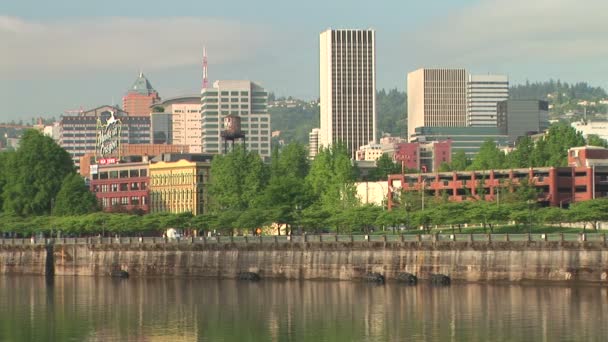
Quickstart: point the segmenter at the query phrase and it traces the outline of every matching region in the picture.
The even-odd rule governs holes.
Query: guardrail
[[[553,233],[549,234],[411,234],[389,235],[334,235],[330,234],[322,235],[272,236],[235,236],[191,237],[175,239],[171,239],[160,237],[113,237],[61,238],[8,238],[0,239],[0,245],[16,246],[21,245],[42,245],[55,244],[59,245],[106,244],[218,244],[258,244],[319,243],[340,242],[344,243],[365,242],[416,242],[425,243],[448,242],[526,242],[543,241],[566,242],[599,242],[608,243],[606,233],[577,234],[573,233]]]

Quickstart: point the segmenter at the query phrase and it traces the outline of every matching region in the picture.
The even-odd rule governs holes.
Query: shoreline
[[[603,241],[492,241],[488,242],[474,241],[370,242],[299,242],[291,241],[282,243],[172,243],[150,244],[140,243],[106,244],[0,245],[0,274],[21,274],[67,276],[109,276],[110,272],[123,270],[133,277],[233,279],[243,272],[257,273],[263,280],[336,280],[363,281],[369,273],[381,274],[387,282],[396,282],[397,274],[406,272],[415,275],[423,283],[434,274],[447,275],[453,283],[504,283],[515,284],[544,282],[554,284],[589,284],[608,285],[608,249]]]

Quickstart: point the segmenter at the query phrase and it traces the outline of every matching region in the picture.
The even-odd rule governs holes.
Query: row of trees
[[[597,222],[608,221],[608,199],[597,199],[574,204],[568,209],[553,207],[538,207],[536,202],[512,201],[500,202],[480,201],[446,202],[439,198],[432,199],[422,210],[418,201],[410,199],[409,206],[402,202],[389,211],[379,206],[358,204],[331,212],[311,207],[293,213],[293,224],[300,233],[334,232],[339,234],[364,233],[381,230],[392,231],[420,231],[429,232],[434,226],[441,226],[443,230],[451,228],[452,232],[459,231],[467,224],[481,224],[486,232],[494,232],[495,227],[513,221],[521,232],[527,232],[530,227],[549,224],[553,225],[571,222],[584,223],[584,228],[589,227],[597,229]],[[60,231],[62,236],[118,235],[145,235],[160,236],[164,230],[173,227],[192,230],[202,233],[213,231],[223,235],[230,235],[243,230],[252,231],[259,227],[273,223],[276,213],[270,210],[252,207],[238,211],[223,211],[194,216],[189,213],[177,214],[163,213],[140,216],[125,214],[99,212],[75,216],[32,216],[24,217],[6,214],[0,214],[0,232],[15,233],[25,236],[40,233],[50,236],[57,236]]]

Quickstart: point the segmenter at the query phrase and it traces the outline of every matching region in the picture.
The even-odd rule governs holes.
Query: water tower
[[[228,145],[230,141],[233,147],[235,142],[236,141],[241,140],[244,145],[245,139],[245,135],[241,129],[241,117],[234,115],[229,115],[224,117],[223,122],[224,129],[221,133],[221,136],[224,141],[224,154],[226,154],[228,150]]]

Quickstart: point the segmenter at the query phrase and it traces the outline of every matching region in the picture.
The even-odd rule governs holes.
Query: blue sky
[[[343,0],[337,1],[239,1],[176,0],[159,2],[135,0],[77,1],[75,0],[0,1],[0,98],[3,104],[0,121],[59,116],[65,110],[117,103],[142,69],[163,98],[200,91],[202,46],[208,47],[210,79],[252,79],[278,95],[289,95],[309,99],[318,97],[318,34],[326,28],[375,28],[377,38],[377,88],[404,88],[407,72],[422,67],[463,67],[473,73],[503,73],[509,76],[511,83],[559,78],[566,81],[587,81],[594,85],[606,86],[605,76],[608,72],[608,28],[605,24],[608,2],[601,0],[562,0],[412,1],[408,0],[376,1]]]

